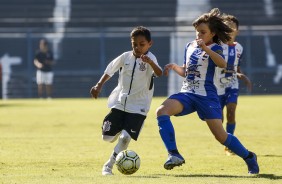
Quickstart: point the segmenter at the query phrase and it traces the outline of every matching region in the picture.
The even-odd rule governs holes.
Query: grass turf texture
[[[260,166],[261,174],[257,176],[251,176],[247,174],[247,167],[241,158],[237,156],[224,156],[224,147],[215,140],[205,123],[199,120],[196,113],[184,117],[172,118],[176,133],[176,137],[179,150],[186,159],[186,164],[169,171],[163,169],[163,164],[167,158],[167,153],[159,135],[155,113],[155,109],[162,103],[165,98],[154,98],[153,102],[144,127],[137,142],[132,141],[128,148],[137,152],[141,159],[141,166],[137,173],[130,176],[121,175],[114,166],[113,171],[115,175],[109,177],[101,175],[101,168],[111,153],[116,142],[112,144],[101,141],[101,124],[104,117],[109,111],[106,105],[106,99],[54,99],[50,101],[33,99],[0,101],[0,183],[33,184],[37,183],[76,184],[99,183],[116,184],[136,183],[141,184],[185,183],[193,184],[210,183],[246,184],[251,183],[261,184],[272,183],[282,183],[282,132],[282,114],[282,96],[240,96],[237,111],[237,125],[235,133],[247,148],[257,153]]]

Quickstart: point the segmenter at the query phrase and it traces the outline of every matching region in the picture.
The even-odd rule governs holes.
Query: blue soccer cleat
[[[185,161],[183,157],[179,154],[169,154],[168,158],[164,165],[164,168],[168,170],[170,170],[177,166],[180,166],[185,163]]]
[[[257,160],[257,157],[255,153],[251,152],[249,153],[253,154],[253,157],[251,158],[246,159],[245,161],[248,167],[248,173],[251,174],[259,174],[259,168]]]

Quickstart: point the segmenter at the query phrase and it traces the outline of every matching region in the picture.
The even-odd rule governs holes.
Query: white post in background
[[[170,40],[171,45],[170,52],[170,63],[176,63],[182,67],[184,60],[184,50],[187,43],[192,41],[196,38],[194,29],[191,29],[192,23],[197,17],[206,12],[209,12],[211,8],[208,0],[189,1],[187,0],[177,0],[176,15],[176,32],[171,35]],[[183,78],[174,72],[172,70],[169,74],[168,85],[168,96],[174,93],[179,92],[182,85]],[[188,23],[189,27],[181,27],[177,22],[184,22]]]
[[[22,59],[19,57],[11,57],[6,53],[5,55],[0,58],[0,63],[2,66],[2,98],[4,99],[8,99],[8,83],[10,79],[12,72],[11,66],[13,65],[17,65],[22,63]]]
[[[71,9],[71,1],[69,0],[56,0],[56,2],[53,14],[54,26],[53,24],[55,36],[53,42],[53,47],[54,59],[57,60],[60,56],[60,51],[59,46],[64,36],[65,30],[65,24],[69,21],[70,17]]]
[[[273,0],[264,0],[264,7],[266,15],[270,18],[273,17],[273,16],[275,13],[273,2]]]

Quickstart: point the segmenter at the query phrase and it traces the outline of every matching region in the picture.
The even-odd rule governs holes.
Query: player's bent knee
[[[125,144],[129,143],[131,139],[131,136],[126,132],[128,131],[123,130],[121,133],[120,137],[119,138],[122,143]]]
[[[116,141],[115,136],[102,135],[102,139],[107,142],[114,142],[115,139]]]
[[[165,113],[163,106],[161,106],[156,109],[156,115],[158,116],[166,114]]]

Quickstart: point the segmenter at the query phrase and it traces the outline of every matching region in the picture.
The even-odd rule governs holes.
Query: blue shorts
[[[239,94],[239,89],[236,89],[226,88],[225,94],[224,95],[220,95],[219,97],[220,105],[221,103],[221,107],[223,110],[225,106],[230,103],[236,103],[237,105],[237,102]]]
[[[196,111],[197,111],[199,118],[204,121],[206,119],[222,119],[222,112],[221,107],[219,101],[217,97],[212,97],[202,96],[190,93],[178,93],[170,96],[169,99],[174,99],[180,102],[184,107],[182,112],[174,116],[182,116],[190,114]]]

